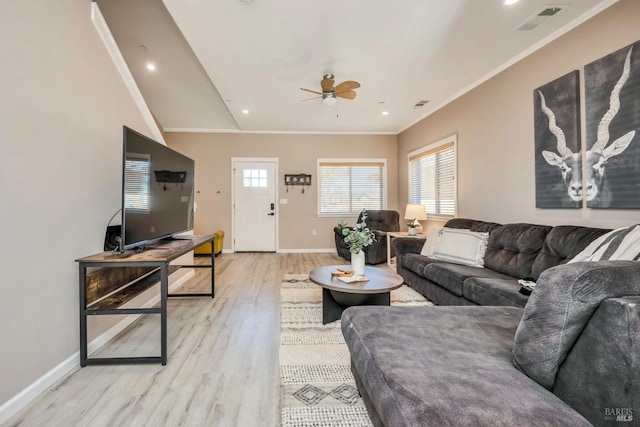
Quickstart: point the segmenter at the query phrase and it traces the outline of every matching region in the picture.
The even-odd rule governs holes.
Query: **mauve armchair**
[[[367,216],[365,222],[370,230],[375,234],[376,238],[375,242],[364,248],[366,264],[379,264],[387,261],[387,232],[395,232],[400,230],[399,215],[398,211],[388,210],[366,210]],[[347,246],[344,242],[344,238],[338,227],[334,227],[334,234],[336,247],[338,255],[347,260],[351,261],[351,254]],[[395,256],[395,251],[392,244],[391,249],[391,257]],[[361,222],[362,212],[358,217],[357,222]]]

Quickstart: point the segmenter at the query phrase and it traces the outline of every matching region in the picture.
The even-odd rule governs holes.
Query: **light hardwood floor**
[[[5,424],[13,426],[278,426],[280,417],[278,357],[280,318],[279,290],[284,274],[305,274],[317,266],[346,263],[335,254],[300,254],[247,253],[243,254],[224,254],[216,258],[216,298],[169,299],[168,304],[168,362],[167,366],[147,365],[93,366],[77,368]],[[157,315],[147,315],[138,320],[99,351],[100,355],[159,355],[159,329]],[[209,282],[209,271],[196,268],[196,276],[182,287],[183,292],[191,289],[205,291]]]

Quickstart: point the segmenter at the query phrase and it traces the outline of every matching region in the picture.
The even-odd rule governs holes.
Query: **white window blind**
[[[318,214],[341,215],[359,214],[363,209],[380,210],[386,207],[385,183],[386,177],[386,164],[384,160],[363,160],[345,159],[333,161],[324,159],[318,161]]]
[[[409,154],[409,203],[425,205],[428,215],[454,216],[456,212],[456,162],[454,141],[449,140]]]
[[[146,212],[150,212],[150,160],[149,156],[143,154],[139,155],[128,153],[125,162],[124,204],[126,209],[131,211]]]

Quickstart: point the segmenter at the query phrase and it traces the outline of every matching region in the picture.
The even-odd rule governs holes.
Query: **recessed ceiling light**
[[[154,63],[149,62],[149,63],[146,64],[146,68],[150,71],[155,71],[156,69],[156,67]]]
[[[504,0],[504,4],[507,5],[512,5],[518,2],[520,0]]]
[[[381,114],[384,116],[388,116],[389,114],[389,112],[387,111],[383,111]]]
[[[242,112],[244,114],[249,114],[249,110],[247,109],[243,109]]]

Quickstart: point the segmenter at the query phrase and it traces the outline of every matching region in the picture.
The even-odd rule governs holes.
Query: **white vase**
[[[409,227],[408,230],[408,235],[413,236],[417,235],[416,234],[416,228],[412,227]]]
[[[351,253],[351,258],[352,270],[354,271],[354,275],[363,276],[365,275],[365,255],[362,250],[355,254]]]

